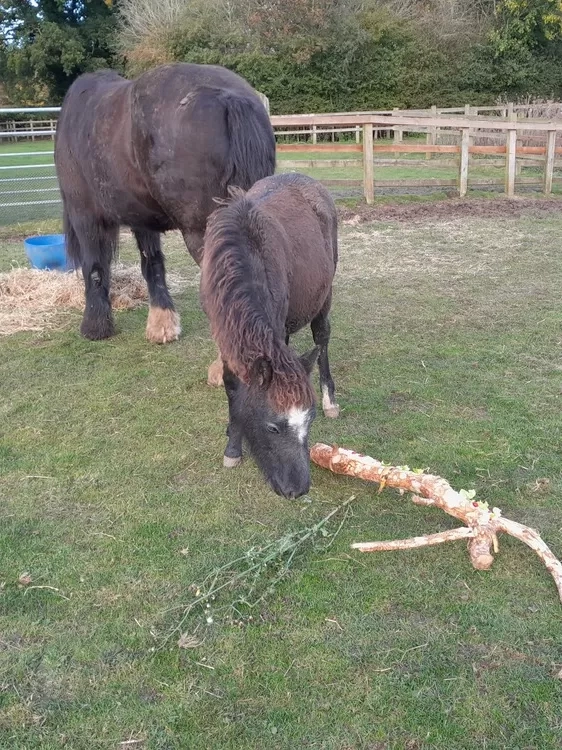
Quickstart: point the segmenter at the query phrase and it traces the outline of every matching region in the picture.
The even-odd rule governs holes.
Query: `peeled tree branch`
[[[489,508],[487,503],[474,500],[474,491],[454,491],[446,480],[438,476],[427,474],[420,470],[411,471],[407,466],[389,466],[377,460],[350,450],[317,443],[311,448],[311,458],[314,463],[335,473],[352,476],[379,484],[379,493],[386,486],[413,493],[412,499],[416,504],[435,506],[463,522],[464,526],[444,532],[401,540],[371,542],[353,544],[352,548],[365,552],[414,548],[439,544],[448,541],[467,539],[469,555],[473,566],[479,570],[489,570],[494,560],[493,553],[497,553],[499,548],[497,536],[501,532],[517,538],[535,551],[553,577],[562,602],[562,564],[556,557],[534,529],[503,517],[499,508]]]

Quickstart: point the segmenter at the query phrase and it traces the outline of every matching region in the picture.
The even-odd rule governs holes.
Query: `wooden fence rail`
[[[54,118],[47,120],[38,120],[18,121],[9,120],[5,122],[0,122],[0,143],[7,141],[29,140],[35,141],[37,137],[43,139],[47,138],[54,140],[56,121]]]
[[[321,115],[313,114],[270,117],[274,128],[307,128],[309,133],[328,127],[362,129],[362,143],[300,144],[278,144],[278,152],[308,153],[337,152],[361,152],[363,172],[363,193],[367,203],[373,203],[376,186],[391,186],[390,181],[376,180],[374,157],[375,153],[412,154],[458,154],[458,175],[456,183],[460,197],[464,197],[475,181],[469,181],[470,155],[505,155],[505,193],[510,197],[514,197],[516,184],[542,184],[545,195],[552,191],[556,155],[562,155],[562,148],[556,146],[556,137],[562,130],[562,121],[554,119],[518,119],[512,108],[507,113],[507,120],[472,114],[472,109],[466,109],[457,115],[450,112],[439,114],[434,107],[432,113],[412,116],[412,113],[345,113]],[[376,128],[397,132],[427,132],[427,143],[408,143],[395,138],[394,142],[380,144],[374,140],[373,135]],[[544,172],[542,178],[517,179],[517,157],[544,157]],[[506,145],[472,145],[472,139],[489,131],[505,132]],[[546,138],[545,146],[523,146],[518,144],[518,135],[532,132],[543,133]],[[436,132],[446,130],[460,134],[460,144],[440,145],[436,143]],[[451,185],[451,180],[426,180],[430,185]],[[477,185],[498,185],[498,180],[478,179]],[[342,184],[342,180],[325,180],[326,184]],[[404,180],[394,183],[404,186]],[[346,181],[350,185],[358,181]],[[422,186],[418,179],[415,184]]]
[[[554,174],[558,157],[562,156],[562,147],[557,146],[557,137],[562,130],[562,104],[545,102],[543,111],[556,117],[532,118],[538,106],[505,104],[488,107],[465,106],[460,108],[440,108],[436,106],[426,110],[392,110],[352,113],[339,113],[271,116],[271,120],[278,138],[306,135],[311,139],[306,144],[278,143],[278,151],[300,153],[344,152],[357,153],[359,158],[340,163],[337,159],[312,161],[307,166],[315,168],[361,166],[363,193],[367,202],[373,202],[377,186],[406,186],[406,181],[379,180],[374,156],[383,153],[394,155],[419,154],[430,160],[435,155],[449,155],[455,158],[458,171],[456,180],[426,179],[411,181],[410,185],[456,185],[460,196],[466,196],[469,186],[498,183],[498,179],[470,178],[471,156],[502,156],[505,164],[504,188],[507,195],[513,197],[517,184],[541,184],[546,195],[558,181]],[[53,136],[56,120],[18,122],[12,121],[0,123],[0,143],[6,138]],[[518,178],[522,160],[534,165],[538,163],[544,168],[542,177]],[[48,112],[49,119],[57,109],[47,107],[40,109],[2,109],[0,114],[11,116],[19,112]],[[347,142],[318,143],[319,137],[330,133],[333,140],[337,133],[350,135],[352,140]],[[426,143],[413,143],[403,139],[404,133],[425,133]],[[381,131],[394,133],[392,142],[379,142],[375,136]],[[453,143],[439,143],[439,136],[446,133],[452,134]],[[538,145],[522,145],[523,138],[540,138]],[[332,184],[354,184],[358,181],[324,180]],[[482,145],[482,139],[496,139],[495,145]],[[444,164],[444,160],[436,160],[435,164]]]

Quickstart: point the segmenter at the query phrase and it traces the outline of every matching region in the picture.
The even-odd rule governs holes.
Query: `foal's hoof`
[[[177,340],[181,332],[180,319],[178,313],[171,309],[167,309],[150,306],[149,313],[147,321],[146,334],[147,339],[152,343],[165,344]]]
[[[223,387],[223,363],[221,359],[218,359],[210,365],[208,369],[208,373],[207,384],[214,387]]]
[[[112,315],[111,315],[93,319],[83,319],[80,329],[80,333],[86,338],[90,340],[101,340],[112,337],[115,333],[115,328]]]
[[[340,408],[338,404],[331,404],[331,405],[323,407],[324,415],[328,418],[334,419],[339,417],[340,412]]]
[[[235,457],[231,457],[224,455],[223,458],[223,468],[236,468],[241,464],[242,460],[242,456]]]

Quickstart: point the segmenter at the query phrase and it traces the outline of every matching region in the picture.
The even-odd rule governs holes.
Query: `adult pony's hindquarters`
[[[287,497],[297,497],[309,491],[310,481],[308,435],[315,413],[315,398],[309,375],[318,356],[324,411],[329,416],[337,416],[338,407],[334,400],[334,385],[328,363],[329,321],[333,279],[337,263],[337,217],[334,202],[324,187],[311,178],[296,174],[284,174],[258,181],[247,193],[235,190],[233,200],[213,213],[208,222],[201,268],[201,303],[210,321],[212,333],[222,355],[224,366],[223,376],[229,404],[228,442],[224,459],[224,466],[236,466],[241,460],[243,438],[248,444],[251,452],[266,478],[277,493]],[[299,358],[288,345],[290,336],[308,323],[311,327],[316,349]]]
[[[110,71],[83,75],[72,84],[63,103],[57,127],[55,161],[63,202],[66,240],[69,257],[81,265],[85,282],[86,306],[80,332],[89,339],[102,339],[114,334],[114,324],[109,300],[110,264],[116,249],[120,225],[131,227],[141,255],[141,267],[148,286],[150,305],[146,335],[152,342],[163,343],[176,339],[180,332],[179,320],[166,284],[164,259],[160,244],[160,232],[179,228],[192,256],[199,264],[207,218],[216,207],[213,198],[226,197],[229,185],[246,189],[275,170],[275,139],[268,115],[257,95],[245,80],[222,67],[185,64],[160,66],[131,82]]]

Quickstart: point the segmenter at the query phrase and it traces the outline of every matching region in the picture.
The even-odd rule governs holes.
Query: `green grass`
[[[420,164],[411,167],[404,164],[397,165],[377,163],[375,158],[375,180],[416,180],[439,179],[458,179],[458,167],[439,164],[447,159],[434,158],[429,161],[422,160]],[[359,162],[353,166],[343,167],[302,167],[297,170],[319,180],[326,179],[353,179],[360,180],[363,176],[363,165]],[[505,168],[488,164],[489,159],[482,158],[472,160],[469,175],[471,180],[492,178],[503,180],[505,176]],[[333,152],[316,154],[294,154],[290,152],[279,153],[278,164],[279,168],[283,169],[283,161],[301,161],[318,160],[357,158],[358,154],[338,154]],[[521,177],[538,177],[542,176],[542,170],[535,167],[522,167]],[[379,154],[381,159],[392,158],[392,154]],[[401,159],[408,156],[420,156],[418,155],[400,155]]]
[[[0,141],[0,154],[16,152],[29,152],[54,151],[54,142],[50,140],[23,141],[13,142],[5,142],[2,138]]]
[[[224,393],[205,386],[206,368],[215,353],[194,287],[177,299],[185,331],[179,343],[159,348],[144,341],[145,310],[117,314],[118,336],[100,344],[80,339],[76,314],[67,330],[11,336],[0,341],[1,398],[0,502],[0,749],[39,750],[138,747],[154,750],[189,749],[455,750],[560,747],[562,704],[561,606],[550,575],[530,551],[514,540],[501,538],[499,554],[490,572],[474,572],[463,543],[422,550],[361,556],[349,550],[350,542],[413,536],[456,526],[454,520],[437,511],[413,506],[407,498],[314,468],[311,496],[291,503],[269,492],[251,460],[231,473],[221,467],[227,409]],[[399,464],[426,467],[502,509],[505,515],[538,528],[557,555],[562,556],[560,306],[562,217],[452,221],[410,225],[387,223],[341,228],[341,261],[334,297],[332,360],[343,415],[334,423],[318,416],[311,438],[344,445]],[[247,549],[316,522],[351,494],[357,495],[351,515],[328,552],[309,551],[244,628],[194,615],[183,628],[203,642],[193,650],[179,650],[174,642],[154,652],[192,597],[188,586]],[[198,273],[175,235],[166,239],[169,266],[196,283]],[[1,244],[0,270],[25,261],[19,241]],[[35,585],[55,588],[18,588],[18,577],[28,571]],[[135,261],[137,252],[126,241],[121,258]],[[294,344],[304,351],[310,337],[303,333]]]
[[[52,169],[17,169],[6,171],[0,170],[0,179],[25,178],[25,182],[10,181],[0,184],[0,204],[54,199],[58,198],[57,183],[53,165]],[[10,237],[34,232],[34,222],[41,223],[40,229],[47,231],[56,231],[61,211],[60,204],[47,204],[20,206],[0,206],[0,237]],[[375,162],[375,179],[386,180],[404,180],[457,179],[459,169],[439,163],[446,160],[435,157],[427,161],[424,154],[401,154],[399,158],[417,162],[410,167],[406,165],[385,165]],[[16,166],[28,164],[52,164],[54,158],[46,152],[52,152],[54,144],[50,140],[26,143],[0,144],[0,166]],[[303,168],[297,170],[321,180],[338,179],[363,180],[363,171],[361,164],[350,163],[349,167],[327,168]],[[283,172],[285,161],[322,161],[331,159],[356,160],[362,156],[358,153],[320,152],[316,153],[299,153],[283,152],[278,155],[278,169]],[[470,170],[470,180],[489,178],[503,180],[505,172],[503,167],[490,166],[486,158],[472,159]],[[521,175],[537,177],[542,174],[541,169],[524,167]],[[26,153],[33,154],[30,158],[18,156],[4,156],[8,153]],[[25,194],[14,195],[14,190],[24,190],[33,191]],[[377,154],[381,159],[392,158],[393,154]],[[357,188],[355,198],[361,198],[361,188]],[[32,178],[51,176],[47,181]],[[438,191],[439,186],[423,188]],[[406,196],[409,188],[403,186],[402,190]],[[47,188],[49,192],[32,192]],[[471,189],[471,195],[476,195],[475,190]]]
[[[53,160],[54,142],[45,140],[32,142],[0,143],[0,167],[14,167],[30,165],[50,165],[49,168],[38,167],[34,169],[0,169],[0,224],[0,228],[17,224],[56,219],[60,214],[60,205],[45,203],[37,205],[23,205],[17,206],[1,204],[22,203],[51,200],[57,200],[59,195]],[[23,157],[19,154],[31,154]],[[7,154],[18,154],[11,157]],[[37,179],[46,177],[50,179]]]

